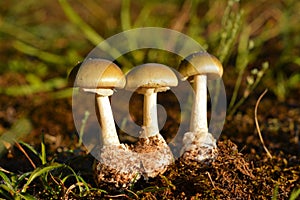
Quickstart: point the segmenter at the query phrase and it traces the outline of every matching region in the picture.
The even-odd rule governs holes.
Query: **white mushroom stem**
[[[207,116],[207,76],[205,75],[197,75],[195,76],[194,77],[194,82],[195,98],[193,103],[190,127],[191,132],[203,132],[207,133],[208,131]]]
[[[143,135],[142,133],[141,137],[150,137],[155,135],[159,133],[158,123],[157,116],[157,93],[156,93],[154,88],[148,88],[144,90],[143,95],[144,93],[143,118],[143,125],[145,129]]]
[[[96,98],[100,116],[101,133],[103,144],[103,146],[110,145],[116,145],[120,144],[120,143],[116,130],[112,111],[108,95],[109,96],[113,94],[113,90],[109,89],[95,89],[97,90],[90,91],[88,92],[93,92],[97,93],[97,94]]]

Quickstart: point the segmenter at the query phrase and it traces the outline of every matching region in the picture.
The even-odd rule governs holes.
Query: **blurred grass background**
[[[284,102],[291,99],[296,99],[300,88],[300,34],[299,18],[300,2],[296,0],[279,1],[261,0],[257,1],[219,0],[212,1],[198,0],[139,1],[122,0],[124,1],[94,0],[81,1],[77,0],[46,0],[42,1],[30,0],[18,1],[0,1],[0,71],[1,119],[5,119],[0,128],[2,133],[11,126],[10,121],[6,119],[9,105],[14,108],[16,112],[21,112],[23,117],[30,117],[30,112],[23,111],[22,101],[27,98],[34,108],[43,98],[58,99],[70,99],[71,91],[67,86],[67,76],[70,70],[80,61],[101,41],[122,31],[134,28],[152,26],[168,28],[179,31],[191,37],[197,41],[209,52],[215,55],[222,61],[224,68],[224,77],[229,105],[228,115],[234,115],[249,97],[257,98],[257,93],[268,88],[274,96],[274,100]],[[131,63],[135,63],[134,51],[131,55],[125,55]],[[161,57],[154,56],[151,60],[151,54],[149,60],[153,62],[160,62]],[[128,66],[120,60],[120,64],[124,69]],[[164,57],[168,55],[173,63],[172,56],[165,52]],[[177,66],[178,62],[169,65]],[[16,119],[11,122],[16,123]]]

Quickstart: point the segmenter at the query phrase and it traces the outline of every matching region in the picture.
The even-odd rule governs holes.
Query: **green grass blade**
[[[46,148],[44,140],[44,133],[42,134],[41,149],[41,153],[40,158],[42,162],[42,165],[45,165],[47,162],[46,152]]]
[[[122,31],[131,29],[130,14],[130,0],[124,0],[122,1],[121,16],[121,21]]]
[[[37,199],[33,196],[29,194],[20,194],[20,193],[17,195],[23,199],[28,200],[35,200]]]
[[[87,39],[95,45],[99,45],[100,42],[103,42],[102,45],[103,50],[109,53],[116,58],[119,58],[120,63],[122,63],[124,67],[125,66],[130,66],[130,61],[129,61],[124,57],[119,57],[121,56],[120,52],[116,49],[112,47],[105,41],[103,37],[102,37],[90,26],[76,13],[70,5],[67,0],[59,0],[59,2],[69,20],[78,27],[78,28],[82,30]]]
[[[14,48],[23,53],[29,55],[36,57],[42,60],[43,61],[56,64],[62,64],[60,65],[66,64],[66,60],[65,57],[61,56],[51,53],[44,51],[33,46],[32,46],[20,41],[16,41],[12,44]]]
[[[292,192],[289,200],[294,200],[298,199],[299,196],[300,198],[300,188],[297,190],[295,190]]]
[[[65,166],[72,172],[72,174],[68,176],[63,179],[62,178],[62,183],[63,183],[69,178],[73,176],[74,176],[77,182],[77,183],[81,183],[85,186],[85,190],[89,191],[89,187],[88,183],[86,183],[84,179],[80,176],[76,174],[74,170],[69,166]],[[80,186],[79,189],[81,193],[82,191],[82,190]]]
[[[0,32],[7,34],[14,37],[19,40],[25,42],[29,43],[28,42],[32,45],[36,45],[37,46],[42,45],[42,41],[41,38],[38,37],[30,32],[25,30],[25,29],[20,27],[19,25],[15,25],[9,22],[3,18],[1,18],[0,28]]]
[[[62,99],[72,97],[73,92],[73,88],[64,88],[66,89],[61,89],[57,91],[54,91],[50,93],[50,97],[53,99]]]
[[[167,187],[162,187],[154,186],[150,186],[146,188],[145,188],[142,190],[135,192],[138,194],[140,194],[150,192],[155,192],[162,191],[167,189]]]
[[[85,35],[87,39],[93,43],[95,45],[97,45],[104,40],[93,28],[83,21],[81,17],[74,11],[70,5],[67,0],[59,0],[59,2],[64,11],[66,15],[73,24],[77,25],[77,27],[81,29]]]
[[[9,177],[1,171],[0,172],[0,176],[3,180],[6,186],[11,190],[13,190],[12,182],[11,181]]]
[[[14,198],[10,195],[16,191],[12,191],[8,186],[4,184],[0,184],[0,194],[6,198],[6,199],[10,199],[14,200]]]
[[[68,180],[66,179],[68,179],[74,176],[74,174],[70,174],[61,179],[61,182],[64,183]]]
[[[21,191],[25,193],[28,187],[32,181],[43,174],[48,172],[54,169],[60,168],[65,166],[66,165],[56,163],[52,163],[51,165],[45,167],[45,166],[40,167],[34,170],[31,175],[28,179],[26,183],[24,185]]]
[[[272,199],[273,200],[277,200],[278,194],[278,186],[276,185],[273,192]]]
[[[250,30],[249,28],[245,28],[243,32],[241,34],[241,38],[239,42],[238,51],[238,56],[236,62],[236,68],[238,72],[238,76],[235,85],[234,90],[229,106],[228,110],[231,110],[235,103],[237,98],[238,92],[240,88],[242,81],[242,79],[249,61],[248,57],[249,51],[248,46],[250,34]]]
[[[220,59],[221,63],[226,63],[233,49],[234,48],[232,48],[240,31],[243,20],[242,21],[243,12],[240,10],[236,11],[235,12],[233,8],[235,3],[234,0],[230,0],[227,4],[223,19],[222,24],[221,38],[218,50],[217,57]]]
[[[67,85],[67,81],[63,78],[62,78],[56,77],[58,78],[53,78],[43,82],[39,84],[29,84],[17,86],[11,86],[3,88],[0,87],[0,93],[3,93],[10,96],[23,96],[30,95],[41,92],[50,92],[54,90],[55,89],[57,89],[65,87]]]
[[[154,4],[150,2],[146,1],[145,2],[145,3],[143,7],[139,13],[139,15],[133,25],[133,27],[141,27],[148,23],[147,22],[147,20],[149,24],[149,15],[150,15],[152,10],[154,6]]]
[[[78,146],[81,146],[82,144],[82,139],[84,134],[85,128],[88,118],[90,114],[90,113],[89,111],[85,111],[84,118],[82,119],[82,123],[80,128],[79,135]]]
[[[19,184],[20,183],[25,179],[30,176],[32,172],[31,171],[29,172],[23,173],[22,175],[18,176],[17,181],[16,179],[15,185],[18,186]]]

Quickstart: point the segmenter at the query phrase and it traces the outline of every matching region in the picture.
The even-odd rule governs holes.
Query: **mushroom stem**
[[[191,120],[190,127],[191,132],[208,132],[207,117],[207,76],[205,75],[198,75],[194,76],[194,82],[195,98],[193,103]]]
[[[147,89],[145,93],[144,94],[144,103],[143,121],[143,125],[145,128],[143,136],[142,134],[141,136],[144,137],[150,137],[155,135],[159,132],[157,116],[157,104],[156,106],[157,100],[157,94],[154,90],[156,89],[150,88],[152,89]]]
[[[102,131],[102,136],[103,146],[110,145],[116,145],[120,144],[120,143],[116,130],[113,115],[108,96],[104,96],[97,94],[97,98],[96,96],[99,111],[100,115],[100,123]]]

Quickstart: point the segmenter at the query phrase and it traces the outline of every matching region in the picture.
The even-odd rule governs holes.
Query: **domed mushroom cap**
[[[183,77],[183,79],[186,79],[191,76],[200,75],[207,75],[209,80],[210,79],[215,79],[221,77],[223,73],[223,69],[222,65],[218,59],[212,55],[206,52],[198,52],[190,55],[184,59],[181,63],[179,67],[179,71]]]
[[[91,88],[122,88],[125,86],[126,82],[125,76],[119,67],[111,61],[103,59],[89,59],[85,61],[84,61],[80,67],[78,71],[74,85],[78,87]]]
[[[137,66],[130,71],[126,76],[126,89],[149,88],[160,88],[164,87],[177,86],[178,82],[177,78],[174,72],[167,66],[162,64],[154,63],[146,63],[148,64],[144,64]]]

